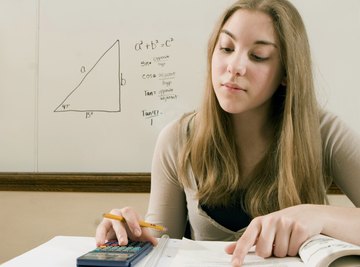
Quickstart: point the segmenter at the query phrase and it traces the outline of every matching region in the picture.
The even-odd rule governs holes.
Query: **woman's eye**
[[[267,57],[262,57],[255,54],[251,54],[251,58],[255,61],[259,62],[264,61],[268,59]]]
[[[234,51],[235,50],[229,47],[220,47],[220,50],[226,53],[229,53]]]

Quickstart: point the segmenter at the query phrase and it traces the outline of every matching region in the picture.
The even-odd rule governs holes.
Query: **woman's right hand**
[[[103,245],[108,241],[117,239],[120,245],[125,245],[128,243],[128,239],[135,241],[148,241],[155,245],[158,243],[157,239],[151,235],[148,229],[140,227],[139,222],[141,218],[131,207],[125,207],[121,209],[114,209],[110,211],[111,214],[118,215],[124,217],[127,223],[112,219],[104,218],[98,226],[96,230],[96,235],[95,237],[97,246]]]

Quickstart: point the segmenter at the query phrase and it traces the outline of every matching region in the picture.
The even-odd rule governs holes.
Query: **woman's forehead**
[[[261,40],[267,43],[272,43],[278,45],[278,40],[277,35],[275,31],[273,22],[271,17],[265,13],[260,11],[256,11],[245,9],[239,9],[233,13],[225,23],[220,32],[225,32],[230,33],[231,37],[235,40],[240,40],[246,39],[249,41],[253,42]]]

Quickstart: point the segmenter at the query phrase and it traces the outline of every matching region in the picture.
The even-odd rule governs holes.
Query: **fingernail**
[[[232,261],[232,265],[233,267],[237,267],[240,266],[239,260],[237,259],[233,259]]]
[[[136,229],[135,231],[135,235],[138,236],[142,235],[141,234],[141,233],[140,229]]]

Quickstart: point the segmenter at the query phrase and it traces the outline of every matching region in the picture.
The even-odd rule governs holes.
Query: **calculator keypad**
[[[134,241],[129,241],[128,245],[119,245],[117,241],[110,241],[106,243],[106,244],[95,249],[96,252],[109,252],[120,253],[124,253],[128,254],[135,253],[141,249],[144,245],[145,244],[144,242]]]
[[[83,255],[77,259],[77,267],[101,266],[104,267],[128,267],[132,266],[148,254],[152,250],[152,246],[150,242],[131,241],[126,245],[119,245],[117,241],[111,241]]]

